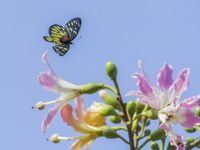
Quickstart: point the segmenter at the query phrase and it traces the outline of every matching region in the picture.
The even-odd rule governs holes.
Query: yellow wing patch
[[[60,38],[53,38],[45,36],[44,35],[44,39],[47,41],[52,43],[61,45],[62,44],[60,40]]]

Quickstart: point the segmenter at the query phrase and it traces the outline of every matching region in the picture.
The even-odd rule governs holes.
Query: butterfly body
[[[81,25],[81,19],[79,18],[74,18],[67,23],[64,28],[62,26],[55,24],[51,26],[50,25],[49,32],[50,37],[44,36],[44,39],[49,42],[56,44],[58,45],[54,45],[53,48],[56,53],[59,53],[60,56],[64,56],[68,51],[70,46],[71,43],[72,45],[72,40],[76,37],[80,29]]]

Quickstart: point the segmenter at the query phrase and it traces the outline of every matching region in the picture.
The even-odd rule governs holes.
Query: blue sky
[[[54,122],[44,135],[41,130],[41,123],[47,112],[47,109],[40,111],[30,109],[39,101],[48,101],[56,99],[59,95],[53,93],[42,88],[37,79],[37,77],[41,71],[48,71],[47,65],[42,62],[41,58],[45,51],[49,51],[48,58],[55,72],[62,78],[74,84],[81,85],[91,82],[103,83],[110,85],[114,85],[107,76],[105,72],[105,66],[106,62],[111,61],[116,64],[118,71],[118,80],[122,95],[131,90],[137,90],[135,82],[131,77],[132,74],[139,71],[137,64],[138,60],[142,59],[146,71],[153,83],[157,83],[157,74],[165,62],[173,66],[174,70],[173,78],[175,79],[179,71],[187,67],[191,69],[189,77],[190,85],[188,90],[182,94],[181,100],[196,95],[200,94],[199,84],[200,64],[199,58],[200,44],[200,0],[170,0],[166,1],[154,0],[127,0],[123,1],[105,0],[98,1],[86,0],[41,0],[30,1],[22,0],[11,0],[7,1],[0,1],[1,33],[0,39],[1,43],[0,68],[1,68],[1,98],[0,103],[1,107],[0,111],[1,123],[0,149],[16,149],[41,150],[46,149],[50,150],[57,149],[61,150],[68,149],[74,141],[62,141],[59,145],[45,140],[55,133],[65,136],[79,136],[80,134],[73,132],[68,125],[63,124],[59,115],[57,115]],[[63,26],[73,17],[80,17],[82,20],[82,26],[78,35],[83,37],[74,41],[75,46],[71,46],[70,50],[65,56],[61,57],[56,54],[52,48],[53,44],[44,41],[42,36],[47,36],[49,27],[53,24],[59,24]],[[114,147],[116,150],[129,149],[129,147],[119,140],[107,140],[104,138],[99,138],[90,146],[90,150],[107,149]],[[91,105],[92,101],[101,101],[97,93],[93,95],[84,95],[85,105],[85,109]],[[174,127],[177,132],[186,138],[188,135],[180,126]],[[134,97],[125,97],[123,101],[127,102]],[[121,133],[126,138],[126,133]],[[73,100],[70,104],[74,104]]]

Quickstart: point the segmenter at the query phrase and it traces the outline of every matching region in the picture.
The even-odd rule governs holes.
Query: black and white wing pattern
[[[64,56],[68,51],[70,46],[68,45],[70,44],[62,44],[60,45],[54,45],[53,47],[54,51],[60,55],[60,56]]]
[[[77,35],[80,29],[81,25],[81,19],[79,18],[75,18],[71,20],[65,25],[65,30],[68,32],[70,39],[71,42]]]

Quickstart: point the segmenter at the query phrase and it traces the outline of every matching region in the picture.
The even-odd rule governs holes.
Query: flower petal
[[[83,113],[83,107],[84,103],[82,97],[80,96],[75,99],[76,106],[75,110],[76,116],[79,121],[83,123],[84,122]]]
[[[63,105],[63,103],[62,102],[58,102],[58,104],[57,102],[53,109],[49,109],[49,110],[45,118],[42,123],[42,130],[44,134],[46,130],[54,120],[56,114]]]
[[[174,83],[174,90],[172,94],[173,97],[179,96],[188,88],[189,84],[188,78],[190,71],[189,67],[187,70],[187,68],[183,70],[182,70],[177,77],[175,82]]]
[[[76,142],[72,144],[72,145],[69,150],[78,150],[82,147],[88,143],[91,144],[91,142],[95,140],[95,139],[99,136],[95,134],[93,135],[92,134],[88,135],[82,136],[82,138]]]
[[[173,70],[172,66],[171,66],[166,63],[165,63],[163,67],[160,71],[159,75],[158,76],[158,84],[160,87],[162,91],[163,91],[170,88],[171,87],[173,83],[173,79],[172,76]]]
[[[42,84],[43,88],[48,89],[46,90],[50,90],[56,93],[56,94],[60,94],[64,92],[79,92],[79,91],[81,88],[81,86],[75,85],[65,81],[65,80],[62,79],[57,76],[54,72],[49,63],[47,59],[47,56],[48,52],[45,52],[43,56],[43,61],[49,66],[50,70],[51,71],[45,72],[41,72],[39,76],[38,77],[39,82]]]
[[[165,129],[167,134],[167,136],[168,134],[170,139],[171,139],[170,143],[171,145],[175,145],[178,149],[179,150],[185,150],[184,143],[185,145],[185,141],[183,141],[183,137],[175,133],[173,129],[172,130],[172,125],[171,125],[167,122],[162,124],[161,123],[160,128],[161,128]],[[177,142],[177,140],[181,142],[177,144],[176,140]]]
[[[153,94],[153,90],[149,83],[144,77],[142,74],[134,74],[132,77],[136,80],[136,84],[139,86],[139,90],[144,94],[146,95],[150,95]]]

